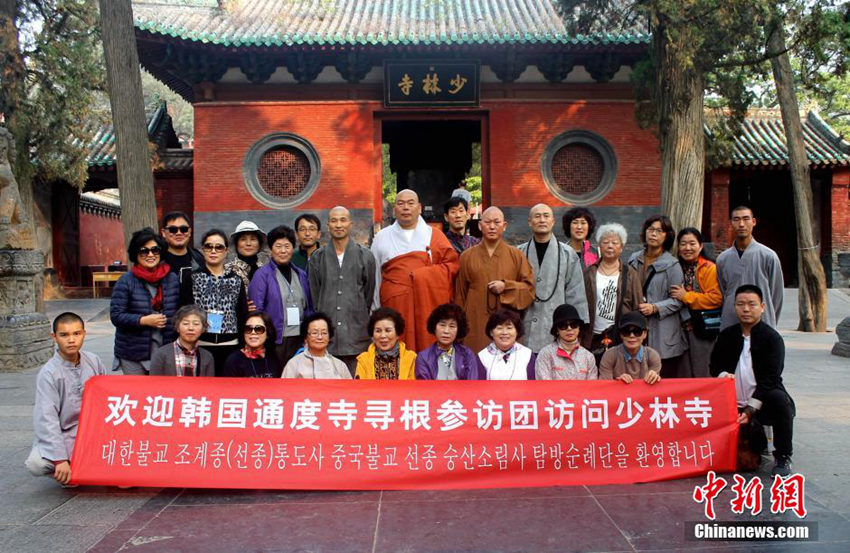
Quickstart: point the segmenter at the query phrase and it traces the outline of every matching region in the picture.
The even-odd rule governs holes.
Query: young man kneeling
[[[31,452],[25,464],[33,476],[51,475],[61,484],[68,485],[71,478],[70,462],[75,442],[84,384],[93,376],[106,374],[105,366],[97,355],[81,351],[85,336],[84,322],[79,315],[69,312],[59,314],[53,322],[51,336],[59,349],[38,373],[33,417],[35,438]]]
[[[647,336],[647,318],[638,312],[634,311],[622,316],[618,329],[622,343],[607,350],[600,360],[599,379],[604,380],[616,379],[628,385],[636,379],[641,379],[648,384],[653,385],[660,381],[661,363],[660,354],[655,350],[643,344]]]
[[[774,475],[786,476],[791,474],[792,437],[795,406],[783,384],[782,376],[785,352],[784,341],[778,332],[761,320],[765,305],[761,289],[754,285],[741,285],[735,292],[735,312],[739,323],[721,331],[711,353],[710,370],[713,376],[734,378],[739,414],[738,423],[747,424],[755,416],[763,425],[772,425],[774,430],[775,458]]]

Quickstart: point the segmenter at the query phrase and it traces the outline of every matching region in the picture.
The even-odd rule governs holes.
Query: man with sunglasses
[[[748,284],[737,287],[734,298],[734,307],[738,323],[721,331],[711,353],[710,370],[712,376],[734,378],[740,424],[748,424],[753,417],[765,425],[772,425],[774,430],[775,458],[774,475],[787,476],[791,473],[793,422],[796,413],[795,404],[783,385],[782,373],[784,368],[785,346],[781,335],[765,321],[766,303],[763,291],[756,285]]]
[[[618,345],[607,350],[600,361],[599,380],[619,380],[627,385],[637,379],[641,379],[648,384],[652,385],[660,381],[661,363],[661,357],[657,351],[643,344],[647,336],[647,318],[636,310],[622,316],[618,329],[622,342]]]
[[[192,230],[188,215],[182,212],[174,211],[164,215],[160,231],[167,244],[167,249],[162,255],[162,260],[168,264],[172,272],[178,276],[179,282],[183,284],[184,276],[188,278],[192,271],[204,266],[204,258],[201,252],[192,247]]]

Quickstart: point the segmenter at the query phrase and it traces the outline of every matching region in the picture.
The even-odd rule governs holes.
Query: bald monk
[[[430,227],[421,216],[421,205],[417,194],[411,190],[402,190],[397,195],[393,210],[395,219],[394,224],[378,232],[373,241],[371,249],[376,261],[376,285],[374,307],[390,307],[400,312],[406,321],[406,329],[402,338],[407,348],[417,352],[424,349],[434,340],[427,334],[427,320],[433,308],[452,301],[453,282],[458,270],[459,256],[441,230]]]
[[[464,251],[460,258],[460,269],[455,285],[455,300],[466,312],[470,331],[465,340],[466,345],[477,352],[485,348],[490,342],[484,331],[486,322],[490,314],[501,307],[507,307],[520,311],[530,307],[535,297],[533,269],[521,251],[505,243],[502,238],[507,225],[504,215],[498,207],[489,207],[482,215],[479,225],[482,235],[482,242]]]

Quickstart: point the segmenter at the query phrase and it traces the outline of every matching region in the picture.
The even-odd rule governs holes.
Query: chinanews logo
[[[703,505],[705,518],[712,522],[690,522],[686,524],[686,538],[693,540],[744,540],[817,541],[817,523],[788,520],[716,521],[718,513],[714,505],[729,484],[727,480],[713,471],[708,471],[705,485],[695,487],[692,496],[695,502]],[[807,515],[805,500],[805,475],[796,473],[785,477],[774,475],[769,488],[769,512],[773,515],[793,514],[798,519],[804,519]],[[732,497],[728,502],[732,515],[748,514],[753,517],[759,517],[765,509],[763,502],[765,484],[760,477],[754,476],[749,480],[738,474],[733,474]]]

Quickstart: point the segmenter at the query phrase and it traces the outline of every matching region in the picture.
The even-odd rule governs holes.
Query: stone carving
[[[842,322],[837,325],[835,331],[839,341],[834,346],[831,353],[837,356],[846,357],[850,358],[850,317],[846,317]]]
[[[13,137],[7,129],[0,127],[0,248],[21,249],[33,249],[35,245],[34,235],[22,203],[17,183],[12,170],[11,163],[15,156],[15,149]]]

